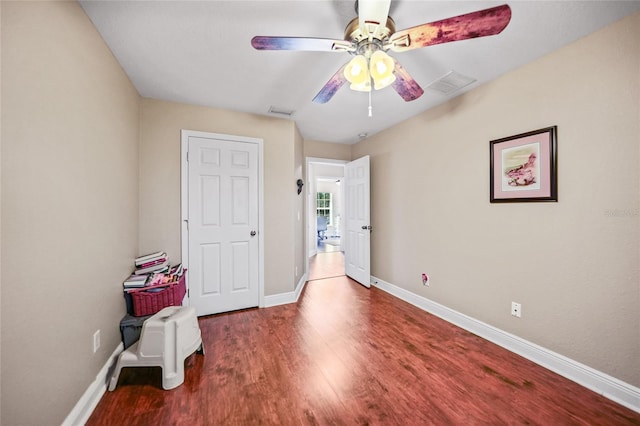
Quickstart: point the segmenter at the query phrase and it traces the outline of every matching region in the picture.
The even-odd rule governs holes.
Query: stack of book
[[[157,286],[163,284],[168,284],[178,282],[185,270],[181,264],[170,266],[167,254],[163,251],[157,252],[138,257],[134,261],[135,270],[123,283],[124,293],[128,293],[137,289]]]
[[[182,264],[178,264],[170,268],[169,275],[176,277],[176,279],[179,279],[183,274],[185,270]]]
[[[172,267],[165,273],[154,273],[150,274],[148,279],[144,287],[154,287],[162,285],[166,285],[176,283],[179,281],[184,272],[184,268],[183,268],[181,263]]]
[[[148,275],[152,273],[161,273],[168,272],[170,268],[168,258],[165,252],[162,251],[142,256],[135,259],[135,268],[134,275]]]
[[[149,275],[137,275],[133,272],[123,283],[124,290],[126,291],[131,289],[140,288],[145,286],[149,280]]]

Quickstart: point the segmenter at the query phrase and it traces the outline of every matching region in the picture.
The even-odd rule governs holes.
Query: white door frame
[[[309,258],[315,253],[310,248],[310,243],[309,239],[313,238],[314,242],[317,237],[311,234],[312,227],[315,230],[316,224],[312,221],[315,217],[315,198],[313,208],[312,208],[310,199],[312,195],[315,197],[311,192],[312,187],[311,182],[312,178],[316,178],[310,175],[310,164],[323,164],[335,166],[340,165],[345,166],[350,161],[313,157],[305,157],[305,164],[307,188],[305,193],[306,197],[305,202],[307,206],[306,225],[305,231],[307,236],[305,247],[305,269],[308,274],[309,268]],[[344,198],[344,190],[341,188],[342,196]],[[344,203],[342,203],[343,209],[344,211]]]
[[[200,137],[205,138],[220,139],[245,143],[254,143],[258,145],[258,219],[259,227],[258,231],[259,263],[258,269],[259,289],[259,307],[265,307],[264,296],[264,240],[262,232],[264,228],[264,188],[263,139],[190,130],[181,129],[181,253],[181,262],[186,267],[189,263],[188,218],[188,164],[187,160],[188,150],[188,143],[189,137]],[[188,306],[190,303],[188,291],[186,299]]]

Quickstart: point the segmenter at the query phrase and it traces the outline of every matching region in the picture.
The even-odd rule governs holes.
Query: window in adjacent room
[[[332,209],[332,194],[325,192],[317,192],[317,216],[324,216],[326,220],[326,225],[331,225]]]

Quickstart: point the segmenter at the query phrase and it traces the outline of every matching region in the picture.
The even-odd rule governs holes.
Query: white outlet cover
[[[512,316],[521,317],[521,304],[514,302],[512,302],[511,313]]]

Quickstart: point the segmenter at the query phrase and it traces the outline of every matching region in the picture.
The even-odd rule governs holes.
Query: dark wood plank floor
[[[640,424],[640,415],[520,357],[397,299],[376,288],[367,289],[345,277],[308,282],[299,303],[264,309],[255,309],[201,318],[200,323],[206,350],[206,356],[194,354],[186,360],[185,384],[171,391],[162,390],[160,368],[131,368],[123,370],[117,390],[105,393],[87,425],[365,425],[531,424],[546,425],[613,425]]]

